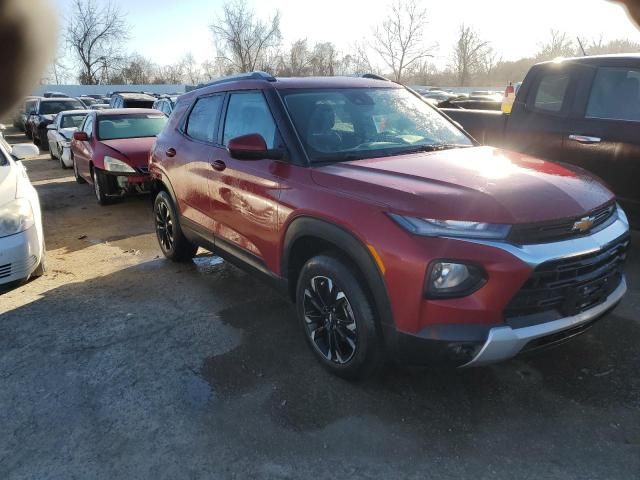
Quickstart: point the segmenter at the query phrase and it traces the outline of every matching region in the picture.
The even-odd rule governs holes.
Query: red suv
[[[168,124],[158,138],[150,158],[157,237],[165,256],[176,261],[191,259],[200,245],[266,276],[284,288],[296,303],[299,322],[315,356],[335,374],[355,378],[375,366],[387,354],[407,362],[445,361],[458,366],[482,365],[506,359],[522,352],[557,343],[582,332],[619,302],[627,289],[622,268],[629,244],[628,221],[611,193],[601,182],[577,167],[554,164],[528,156],[477,145],[464,131],[410,90],[392,82],[370,78],[274,78],[261,72],[219,80],[180,97]]]

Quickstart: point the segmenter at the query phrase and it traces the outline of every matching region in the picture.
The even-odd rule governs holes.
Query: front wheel
[[[97,168],[92,168],[92,177],[95,196],[99,204],[103,206],[113,203],[113,199],[109,196],[113,191],[113,179],[105,174]]]
[[[303,267],[297,283],[296,298],[297,315],[308,343],[317,358],[325,368],[336,375],[351,379],[361,378],[376,369],[383,356],[374,314],[374,310],[359,280],[352,272],[353,268],[336,256],[327,254],[311,258]]]
[[[154,204],[155,229],[159,245],[165,257],[176,262],[182,262],[191,261],[198,250],[198,246],[190,242],[184,235],[180,226],[176,208],[170,196],[164,191],[160,191],[155,199]]]

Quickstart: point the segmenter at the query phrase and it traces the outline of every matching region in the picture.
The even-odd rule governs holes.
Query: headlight
[[[410,232],[418,235],[435,237],[439,236],[481,239],[494,239],[499,240],[506,239],[512,226],[503,224],[493,224],[468,221],[446,220],[426,219],[411,217],[407,217],[394,214],[389,215],[401,226]]]
[[[29,201],[25,199],[18,199],[0,207],[0,237],[4,237],[16,234],[24,231],[35,225],[34,217],[31,205]]]
[[[134,169],[123,161],[114,158],[109,156],[105,156],[104,159],[105,170],[107,171],[125,173],[136,173]]]
[[[67,140],[67,141],[62,142],[62,147],[65,148],[70,148],[71,144],[71,142]]]
[[[616,205],[617,213],[617,217],[622,220],[627,224],[629,223],[626,213],[625,213],[620,204],[617,203]]]
[[[480,267],[475,265],[446,261],[435,261],[430,266],[427,273],[426,288],[426,296],[430,298],[447,298],[465,296],[474,292],[486,283],[486,272]]]

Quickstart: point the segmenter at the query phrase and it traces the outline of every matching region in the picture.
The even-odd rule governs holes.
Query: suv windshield
[[[100,140],[106,140],[157,136],[161,131],[167,121],[167,117],[162,114],[157,115],[114,116],[105,117],[99,120],[97,133]]]
[[[85,107],[80,101],[76,101],[72,100],[68,101],[61,100],[63,101],[53,101],[41,102],[40,107],[40,114],[45,115],[52,114],[56,114],[62,111],[67,110],[73,110],[84,109]]]
[[[72,128],[74,127],[79,128],[83,121],[86,116],[87,115],[81,114],[77,115],[65,115],[62,119],[60,128]]]
[[[353,160],[454,147],[473,146],[472,142],[463,132],[428,105],[404,89],[386,88],[367,89],[358,88],[354,89],[323,89],[282,91],[283,97],[297,131],[311,160],[315,162]]]

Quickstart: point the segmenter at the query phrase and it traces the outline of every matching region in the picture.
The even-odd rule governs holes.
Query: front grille
[[[7,264],[3,265],[0,265],[0,278],[5,278],[10,276],[12,271],[12,267],[11,264]]]
[[[514,225],[511,230],[508,239],[510,242],[518,245],[548,243],[591,234],[605,227],[616,219],[616,203],[612,203],[594,210],[578,217],[564,219],[532,224]],[[588,217],[593,220],[593,225],[587,230],[582,232],[574,229],[575,224],[586,217]]]
[[[529,324],[562,317],[572,316],[589,309],[603,302],[619,285],[622,279],[622,272],[629,244],[629,237],[627,236],[593,253],[567,259],[547,262],[538,266],[528,280],[512,300],[505,311],[505,321],[516,329]]]

